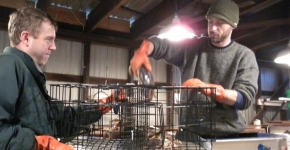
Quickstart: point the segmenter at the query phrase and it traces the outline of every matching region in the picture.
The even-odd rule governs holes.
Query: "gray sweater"
[[[233,41],[226,47],[222,48],[215,47],[211,44],[209,39],[206,38],[190,40],[179,44],[155,38],[151,38],[150,40],[154,45],[154,50],[150,56],[157,60],[159,59],[163,59],[168,63],[178,67],[180,70],[182,83],[191,78],[197,78],[204,82],[222,85],[226,89],[232,89],[240,92],[244,96],[245,104],[242,109],[246,109],[250,106],[252,101],[255,100],[255,96],[257,92],[258,86],[257,84],[259,71],[254,53],[248,48]],[[220,103],[216,103],[213,115],[214,123],[214,135],[219,136],[223,136],[237,133],[243,131],[246,127],[246,121],[240,110],[237,110],[235,107]],[[205,132],[200,129],[197,129],[199,134],[204,135],[212,134],[213,132]]]

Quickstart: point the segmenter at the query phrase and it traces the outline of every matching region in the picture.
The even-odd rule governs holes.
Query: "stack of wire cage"
[[[54,125],[55,137],[60,138],[60,141],[71,145],[77,150],[81,150],[85,149],[90,150],[115,150],[113,149],[152,150],[180,150],[191,149],[195,150],[206,149],[211,149],[212,141],[214,141],[214,137],[206,139],[201,138],[197,135],[201,130],[206,133],[214,133],[213,127],[215,123],[212,117],[212,109],[215,104],[210,100],[215,97],[214,91],[210,97],[202,96],[200,92],[202,88],[192,88],[176,86],[150,86],[130,84],[101,85],[83,84],[50,84],[51,107],[51,120]],[[107,113],[101,114],[102,109],[108,108],[112,109]],[[109,97],[110,101],[102,104],[102,100]]]

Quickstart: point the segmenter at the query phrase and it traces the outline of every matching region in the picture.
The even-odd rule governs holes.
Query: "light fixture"
[[[287,45],[287,48],[278,53],[276,59],[274,61],[275,63],[286,64],[290,66],[290,41]]]
[[[192,38],[197,35],[192,31],[194,30],[189,27],[181,23],[179,18],[177,14],[176,13],[173,19],[172,24],[166,27],[161,30],[160,31],[158,36],[157,37],[161,39],[167,38],[168,40],[173,41],[180,41],[188,38]]]

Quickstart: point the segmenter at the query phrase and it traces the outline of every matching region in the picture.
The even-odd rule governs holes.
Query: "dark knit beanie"
[[[239,8],[237,4],[234,1],[230,0],[219,0],[210,6],[210,7],[206,15],[207,20],[209,16],[210,17],[214,17],[219,18],[224,20],[235,28],[236,28],[239,22]]]

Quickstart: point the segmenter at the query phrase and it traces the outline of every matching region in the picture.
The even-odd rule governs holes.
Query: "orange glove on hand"
[[[150,72],[152,72],[152,67],[148,58],[148,53],[150,42],[147,40],[143,40],[143,41],[140,47],[135,51],[134,55],[131,60],[130,63],[129,71],[130,75],[138,76],[137,71],[142,65]]]
[[[200,80],[196,78],[192,78],[194,79],[189,79],[182,84],[182,86],[199,87],[203,88],[201,92],[207,96],[211,96],[211,94],[215,94],[212,92],[215,92],[216,96],[216,101],[220,103],[223,103],[226,99],[226,94],[224,88],[220,85],[213,84],[209,84],[205,83]],[[207,87],[211,88],[215,88],[215,90],[213,89],[207,89]]]
[[[66,144],[64,144],[58,141],[54,138],[50,136],[44,135],[42,136],[35,136],[36,140],[36,143],[35,150],[73,150],[75,149],[71,146]]]
[[[109,97],[105,98],[99,100],[99,104],[102,104],[109,103],[109,106],[101,105],[99,105],[99,110],[103,111],[102,112],[102,114],[103,114],[107,113],[111,111],[113,107],[113,103],[115,99],[115,90],[112,90],[112,94]],[[119,89],[118,92],[118,100],[121,101],[127,98],[126,91],[123,89]]]

